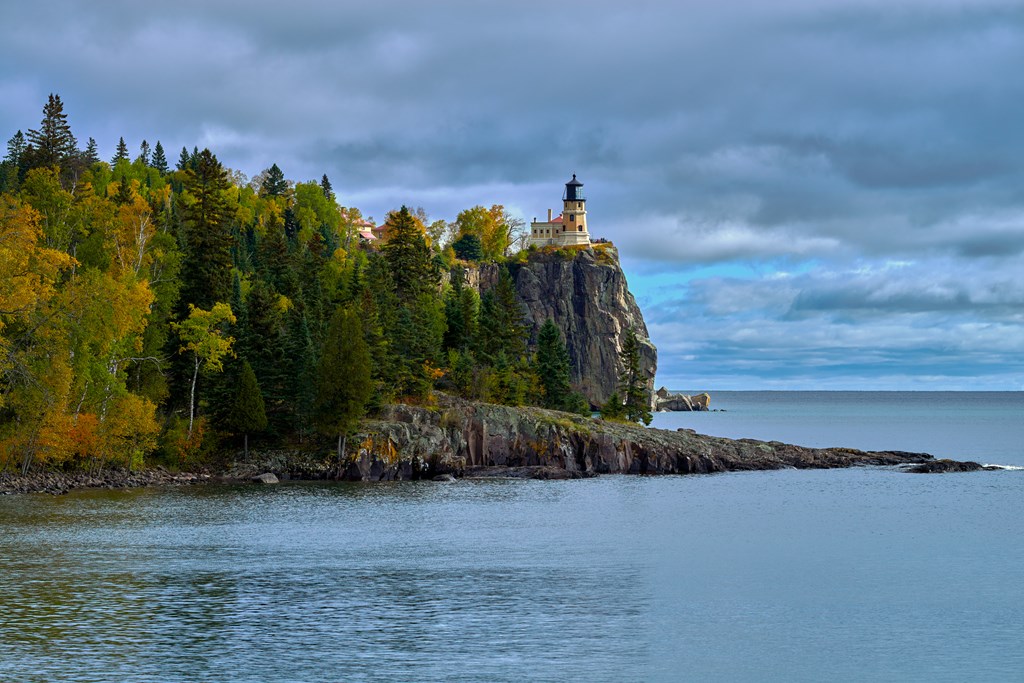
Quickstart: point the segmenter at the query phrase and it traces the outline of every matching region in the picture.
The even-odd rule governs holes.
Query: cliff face
[[[561,329],[572,364],[574,386],[596,407],[602,405],[615,390],[619,371],[619,354],[626,329],[633,327],[640,342],[642,369],[650,379],[648,389],[652,397],[657,363],[657,350],[650,340],[642,314],[627,286],[625,275],[620,266],[617,250],[609,244],[571,254],[538,251],[531,254],[525,264],[514,264],[511,268],[518,294],[531,327],[531,340],[535,342],[539,328],[550,317]],[[500,265],[486,264],[467,274],[469,283],[483,293],[495,285]]]

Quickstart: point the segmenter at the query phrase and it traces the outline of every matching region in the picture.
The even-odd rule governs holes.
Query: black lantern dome
[[[566,183],[566,187],[563,201],[585,201],[585,198],[582,193],[582,189],[583,183],[577,180],[576,175],[573,174],[572,179]]]

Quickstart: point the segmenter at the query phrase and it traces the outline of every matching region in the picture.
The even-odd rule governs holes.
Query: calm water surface
[[[201,487],[0,498],[0,681],[328,681],[941,680],[1020,680],[1024,665],[1024,536],[1020,532],[1024,470],[921,476],[881,468],[652,478],[609,476],[586,481],[359,484],[286,484],[276,487]]]

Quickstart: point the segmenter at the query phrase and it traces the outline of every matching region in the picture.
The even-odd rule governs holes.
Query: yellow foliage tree
[[[226,335],[224,327],[237,321],[228,303],[218,302],[208,312],[189,303],[189,316],[181,323],[172,323],[172,328],[177,332],[182,343],[179,353],[191,353],[193,361],[193,373],[190,391],[190,408],[188,437],[191,438],[194,423],[196,400],[195,396],[200,369],[219,373],[223,368],[223,359],[231,353],[234,338]]]

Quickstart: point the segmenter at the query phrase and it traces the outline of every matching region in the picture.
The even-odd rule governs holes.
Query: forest
[[[142,142],[134,154],[121,138],[111,161],[99,159],[93,138],[81,149],[58,95],[49,95],[38,128],[13,134],[0,167],[0,470],[28,471],[40,467],[97,471],[105,467],[140,468],[154,463],[176,468],[202,467],[227,449],[248,448],[251,436],[264,444],[342,445],[364,417],[390,401],[430,404],[437,390],[476,400],[590,414],[590,406],[570,385],[570,361],[558,327],[549,319],[532,338],[509,270],[528,256],[522,225],[499,205],[470,207],[451,221],[429,221],[422,209],[397,208],[386,215],[379,239],[366,240],[367,223],[357,208],[340,205],[328,178],[292,183],[276,164],[250,179],[223,166],[209,149],[181,149],[173,166],[160,142]],[[628,332],[622,351],[620,389],[600,411],[605,418],[650,422],[633,331]],[[465,269],[482,260],[504,264],[495,287],[481,296],[464,282]]]

